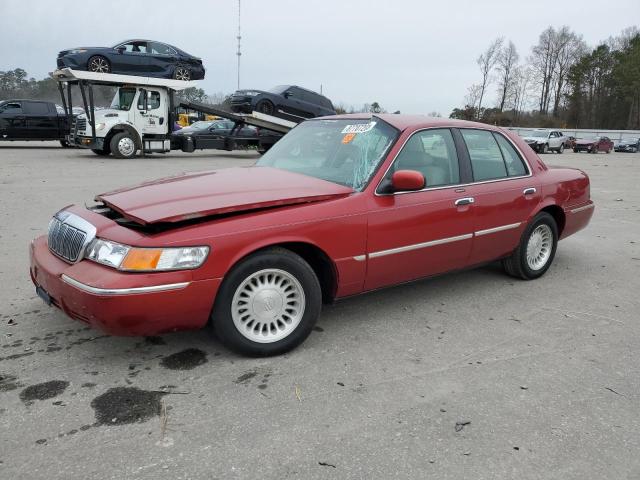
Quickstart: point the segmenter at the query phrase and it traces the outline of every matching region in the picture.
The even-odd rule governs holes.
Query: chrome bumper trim
[[[594,208],[595,204],[592,203],[592,204],[587,205],[570,210],[570,213],[577,213],[581,211],[588,210],[586,209]]]
[[[468,239],[472,238],[473,234],[465,234],[460,236],[445,238],[441,239],[417,244],[411,245],[375,252],[369,254],[369,258],[375,258],[414,250],[459,241]]]
[[[512,229],[518,228],[521,224],[521,222],[517,222],[519,223],[510,224],[492,228],[479,231],[475,232],[475,236],[480,236],[499,232],[507,230]]]
[[[61,276],[62,281],[80,290],[97,295],[117,295],[138,294],[160,292],[162,291],[182,289],[188,286],[190,282],[185,282],[170,284],[157,285],[145,287],[139,287],[116,289],[108,289],[95,287],[82,283],[64,274]]]

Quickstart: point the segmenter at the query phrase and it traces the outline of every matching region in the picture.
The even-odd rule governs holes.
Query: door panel
[[[42,102],[23,102],[23,109],[26,115],[26,128],[30,137],[36,139],[58,139],[58,116],[57,112],[49,112],[49,104]]]
[[[3,106],[3,109],[0,113],[0,135],[2,139],[11,139],[26,138],[26,117],[24,113],[20,102],[9,102]]]
[[[478,184],[467,187],[467,192],[476,200],[473,207],[475,224],[474,229],[475,235],[469,264],[478,264],[498,259],[511,253],[517,246],[528,219],[539,203],[541,198],[541,187],[533,181],[533,177],[515,179],[509,179],[492,183]],[[535,192],[529,193],[534,188]]]
[[[455,201],[467,194],[453,187],[444,189],[374,197],[374,207],[369,215],[368,228],[368,262],[365,289],[373,289],[461,268],[467,264],[471,248],[473,226],[472,205],[455,206]]]

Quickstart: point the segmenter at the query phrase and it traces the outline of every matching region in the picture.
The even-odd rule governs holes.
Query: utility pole
[[[240,69],[241,47],[241,0],[238,0],[238,23],[237,46],[237,89],[240,90]]]

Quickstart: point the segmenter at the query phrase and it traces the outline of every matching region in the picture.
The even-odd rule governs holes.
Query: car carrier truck
[[[57,80],[64,110],[71,126],[66,141],[71,145],[90,149],[98,155],[112,155],[118,158],[132,158],[139,152],[143,154],[156,152],[161,153],[177,150],[188,152],[203,149],[218,149],[229,150],[254,148],[261,152],[268,150],[281,136],[295,126],[298,122],[258,113],[246,114],[235,114],[209,105],[196,102],[180,102],[180,106],[231,120],[236,124],[228,135],[221,136],[217,142],[203,141],[188,135],[173,135],[176,118],[176,93],[195,86],[198,82],[73,70],[66,68],[51,73],[52,77]],[[93,90],[94,85],[109,85],[117,88],[111,106],[105,109],[95,109]],[[72,113],[72,87],[79,88],[86,114],[74,117]],[[262,129],[260,135],[248,137],[241,136],[242,128],[247,124]]]

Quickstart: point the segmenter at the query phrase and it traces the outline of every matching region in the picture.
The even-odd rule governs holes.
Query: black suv
[[[238,90],[231,96],[231,110],[235,112],[248,113],[255,111],[266,114],[286,118],[290,116],[302,118],[310,118],[328,115],[335,115],[336,113],[330,100],[322,95],[300,87],[291,85],[282,85],[273,88],[268,91],[254,90]]]

